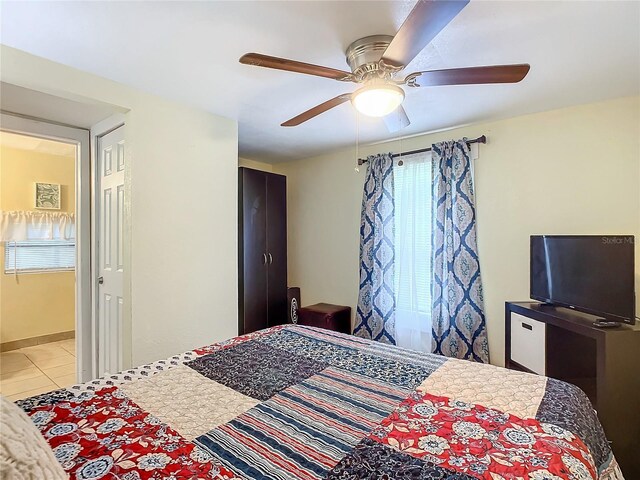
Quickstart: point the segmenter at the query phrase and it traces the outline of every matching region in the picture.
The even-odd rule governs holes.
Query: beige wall
[[[488,144],[480,146],[480,156],[475,165],[479,250],[492,363],[502,365],[504,361],[504,301],[528,299],[528,262],[529,234],[636,234],[636,291],[640,282],[640,101],[638,96],[551,111],[411,138],[403,140],[403,149],[423,148],[435,141],[487,134]],[[289,254],[289,284],[301,287],[303,306],[321,301],[356,306],[358,290],[359,220],[365,168],[355,173],[354,148],[304,160],[275,165],[274,170],[288,176]],[[398,141],[360,148],[360,155],[398,150]]]
[[[126,225],[125,316],[131,319],[125,325],[125,364],[139,365],[233,336],[237,331],[237,122],[157,97],[109,80],[102,78],[2,45],[0,49],[0,79],[5,82],[84,103],[104,103],[116,106],[125,111],[126,169],[125,173],[126,211],[130,213],[131,223]]]
[[[272,164],[257,161],[245,158],[240,157],[238,160],[238,167],[245,167],[250,168],[255,170],[259,170],[269,172],[273,172],[274,168]]]
[[[0,330],[0,343],[55,333],[71,331],[75,329],[75,272],[66,272],[21,274],[16,278],[14,274],[5,274],[4,257],[4,244],[0,244]],[[9,211],[34,211],[34,182],[57,183],[61,185],[61,211],[73,213],[75,209],[75,157],[52,155],[31,151],[21,150],[0,146],[0,210]]]

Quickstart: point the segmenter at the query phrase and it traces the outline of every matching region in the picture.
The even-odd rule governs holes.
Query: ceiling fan
[[[296,126],[314,117],[350,100],[359,112],[374,117],[383,117],[388,129],[393,132],[408,126],[410,122],[402,105],[405,95],[401,86],[412,87],[501,83],[517,83],[526,76],[531,66],[527,64],[484,66],[415,72],[401,78],[399,74],[469,2],[469,0],[419,0],[395,36],[375,35],[356,40],[346,49],[346,60],[352,72],[254,53],[247,53],[240,58],[240,63],[324,77],[339,81],[364,84],[353,93],[344,93],[312,108],[281,124],[286,127]]]

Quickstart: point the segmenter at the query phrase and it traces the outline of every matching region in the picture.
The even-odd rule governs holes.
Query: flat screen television
[[[634,236],[573,236],[541,235],[530,237],[530,298],[546,303],[570,308],[601,317],[610,322],[635,323],[634,258]]]

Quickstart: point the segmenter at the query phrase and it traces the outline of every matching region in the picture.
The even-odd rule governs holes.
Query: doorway
[[[76,260],[75,210],[76,206],[76,167],[77,145],[18,133],[0,132],[0,207],[3,217],[2,243],[0,247],[0,343],[2,370],[0,378],[0,388],[3,394],[14,400],[56,389],[69,387],[77,382],[76,348],[75,344],[76,322],[75,314],[76,298],[75,278]]]
[[[0,298],[2,367],[0,387],[3,394],[14,398],[34,395],[41,391],[63,388],[92,378],[94,374],[91,317],[91,271],[89,130],[85,130],[2,113],[0,135],[0,181],[3,190],[0,195],[2,259]]]

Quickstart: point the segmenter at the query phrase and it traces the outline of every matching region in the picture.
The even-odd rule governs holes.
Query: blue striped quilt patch
[[[321,372],[296,385],[288,388],[229,422],[199,437],[195,441],[199,446],[219,459],[234,472],[246,479],[288,479],[301,478],[314,479],[321,478],[331,469],[405,398],[410,394],[410,390],[365,376],[333,367],[328,367]]]

